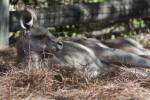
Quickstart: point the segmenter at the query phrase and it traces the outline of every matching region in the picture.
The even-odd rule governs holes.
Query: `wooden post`
[[[0,45],[8,45],[9,43],[9,35],[8,37],[9,29],[9,0],[0,0],[0,15],[1,13],[0,18]]]

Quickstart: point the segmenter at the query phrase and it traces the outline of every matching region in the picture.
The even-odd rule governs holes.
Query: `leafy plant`
[[[15,11],[14,5],[13,4],[9,4],[9,11]]]

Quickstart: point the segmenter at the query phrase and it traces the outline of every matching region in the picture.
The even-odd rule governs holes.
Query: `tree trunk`
[[[0,0],[0,15],[1,13],[0,20],[0,45],[8,45],[9,41],[8,35],[9,31],[9,0]]]

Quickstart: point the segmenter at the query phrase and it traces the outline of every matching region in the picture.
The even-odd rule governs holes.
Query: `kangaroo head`
[[[49,52],[52,51],[58,51],[62,49],[63,47],[63,43],[49,32],[47,29],[41,26],[37,23],[37,16],[36,12],[32,7],[28,6],[26,6],[24,10],[25,11],[22,11],[20,18],[21,34],[28,34],[26,35],[22,35],[25,39],[26,37],[26,42],[27,44],[29,40],[30,42],[30,44],[28,44],[31,50],[29,51],[39,52],[44,50]],[[24,40],[19,40],[22,41]]]

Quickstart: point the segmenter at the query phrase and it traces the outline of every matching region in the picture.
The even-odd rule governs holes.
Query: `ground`
[[[129,72],[124,71],[118,69],[119,66],[111,65],[117,70],[114,72],[109,72],[104,74],[99,77],[94,79],[90,79],[81,74],[75,70],[67,70],[52,68],[53,69],[43,68],[37,71],[36,69],[32,71],[25,70],[21,70],[17,68],[15,63],[16,61],[16,51],[15,46],[10,46],[12,47],[1,47],[0,54],[0,99],[3,100],[13,100],[11,99],[18,100],[22,99],[33,100],[80,100],[78,99],[87,100],[149,100],[150,98],[150,80],[149,76],[145,77],[139,75],[135,75]]]

